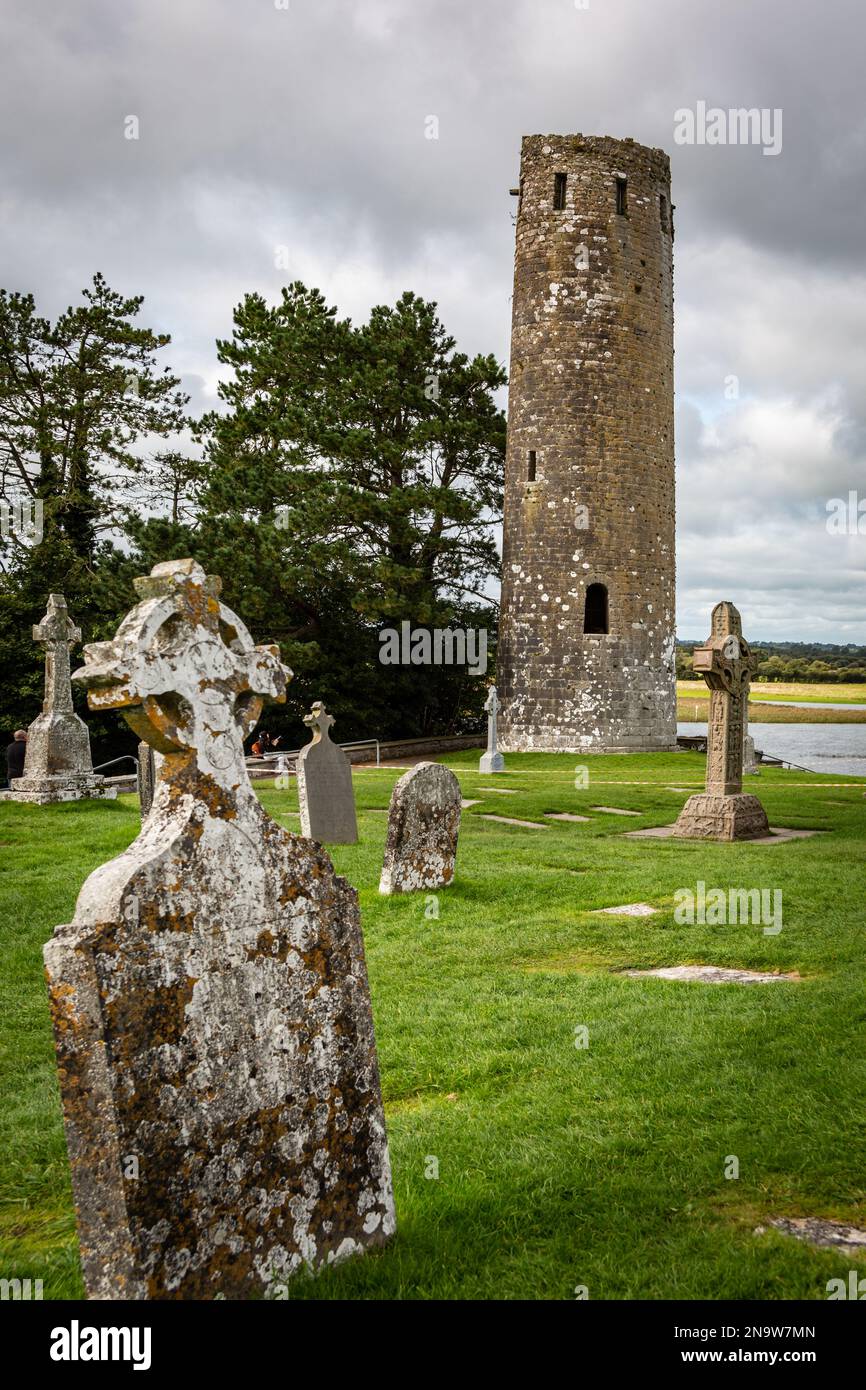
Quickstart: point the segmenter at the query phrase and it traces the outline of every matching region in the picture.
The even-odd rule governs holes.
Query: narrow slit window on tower
[[[564,210],[566,205],[566,187],[567,177],[566,173],[557,172],[554,177],[554,210]]]
[[[627,215],[627,179],[623,177],[616,177],[616,210],[619,215]]]
[[[608,592],[606,586],[600,583],[592,583],[587,588],[585,598],[584,627],[584,634],[609,634]]]
[[[660,222],[660,226],[663,233],[668,233],[669,229],[668,204],[666,196],[661,193],[659,202]]]
[[[527,481],[532,482],[536,481],[536,450],[528,450]]]

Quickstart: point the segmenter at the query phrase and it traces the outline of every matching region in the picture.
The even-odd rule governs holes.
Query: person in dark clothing
[[[6,754],[7,778],[9,782],[23,776],[25,760],[27,735],[25,730],[15,730],[13,740],[7,747]]]

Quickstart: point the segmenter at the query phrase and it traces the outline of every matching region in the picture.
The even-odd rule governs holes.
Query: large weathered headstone
[[[397,780],[391,796],[385,853],[379,891],[386,894],[444,887],[453,882],[461,813],[461,792],[457,776],[443,765],[435,763],[420,763]]]
[[[706,790],[687,801],[674,827],[673,835],[689,838],[731,840],[750,839],[770,835],[767,816],[758,797],[742,793],[743,742],[743,713],[747,706],[751,676],[758,662],[743,636],[740,615],[732,603],[723,602],[716,605],[712,615],[712,632],[705,645],[694,650],[693,667],[705,680],[710,688]]]
[[[335,721],[320,701],[313,703],[311,714],[304,716],[304,723],[312,730],[313,740],[300,751],[297,761],[298,792],[302,834],[323,843],[334,844],[357,843],[357,823],[350,761],[344,751],[331,741],[329,730]]]
[[[479,763],[479,772],[483,774],[501,773],[505,771],[505,762],[502,753],[497,750],[497,717],[501,707],[495,686],[491,686],[484,708],[488,715],[488,735],[487,750],[481,757]]]
[[[29,727],[23,777],[15,780],[13,788],[3,794],[7,799],[42,804],[86,798],[116,798],[118,789],[106,785],[104,777],[94,774],[87,726],[74,710],[70,680],[70,650],[81,640],[81,632],[70,620],[64,595],[50,594],[45,616],[33,629],[33,639],[45,648],[45,679],[43,711]]]
[[[196,1299],[282,1296],[285,1280],[303,1265],[315,1267],[383,1243],[394,1228],[393,1199],[357,896],[320,848],[280,827],[266,814],[250,786],[242,746],[267,701],[283,701],[290,672],[280,663],[278,647],[256,647],[240,619],[218,601],[220,582],[190,560],[161,565],[135,584],[142,600],[123,621],[114,640],[88,645],[80,679],[95,710],[119,709],[138,735],[165,755],[151,812],[132,846],[91,875],[80,893],[73,923],[58,928],[45,954],[84,1277],[89,1297],[100,1299]]]

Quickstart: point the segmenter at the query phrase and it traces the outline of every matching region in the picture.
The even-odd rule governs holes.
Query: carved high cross
[[[710,688],[706,792],[718,795],[739,794],[742,790],[743,743],[743,722],[748,700],[750,682],[758,663],[742,633],[740,614],[731,602],[720,602],[713,610],[711,635],[704,646],[694,649],[692,668],[703,677]]]
[[[324,704],[320,701],[315,701],[312,706],[312,713],[303,716],[303,721],[311,730],[313,736],[312,743],[317,743],[329,737],[329,731],[335,722],[335,718],[326,712]]]
[[[81,632],[69,618],[65,597],[61,594],[50,594],[46,614],[40,622],[32,627],[33,639],[45,648],[45,676],[43,714],[72,711],[73,707],[70,679],[70,651],[81,639]]]
[[[488,697],[483,708],[488,714],[488,752],[493,753],[497,751],[497,717],[501,707],[495,685],[490,687]]]
[[[248,785],[242,742],[256,725],[265,701],[283,702],[291,671],[280,662],[278,646],[255,646],[247,629],[234,613],[218,601],[222,581],[206,575],[198,564],[189,559],[156,565],[150,575],[133,581],[142,601],[126,616],[113,640],[86,645],[85,664],[73,677],[87,687],[90,709],[119,709],[139,737],[167,756],[160,775],[166,781],[192,770],[193,780],[184,787],[195,792],[201,778],[210,778],[230,793]]]

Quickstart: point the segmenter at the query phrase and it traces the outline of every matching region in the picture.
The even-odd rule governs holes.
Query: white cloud
[[[232,308],[249,289],[275,299],[283,282],[300,277],[355,319],[407,288],[438,301],[445,324],[467,351],[492,351],[507,362],[513,247],[511,186],[516,181],[521,134],[551,131],[627,135],[671,151],[677,235],[675,249],[681,631],[703,635],[715,599],[732,597],[757,635],[866,638],[861,540],[830,542],[821,515],[827,497],[866,485],[866,280],[861,270],[865,141],[860,57],[864,27],[860,0],[829,0],[792,11],[788,0],[729,0],[723,10],[685,0],[593,0],[584,12],[567,0],[432,0],[290,0],[288,11],[263,0],[152,0],[146,5],[94,0],[85,8],[32,0],[25,6],[5,5],[0,115],[5,133],[0,248],[7,287],[34,290],[43,313],[60,312],[99,268],[119,290],[145,294],[144,319],[174,337],[165,358],[188,378],[198,404],[213,402],[218,373],[213,339],[230,334]],[[771,161],[756,147],[681,147],[673,144],[674,111],[697,102],[784,108],[784,149]],[[141,139],[123,139],[124,116],[140,117]],[[439,117],[439,140],[424,139],[425,117]],[[290,270],[273,265],[276,245],[289,247]],[[739,400],[725,399],[725,379],[739,378]]]

